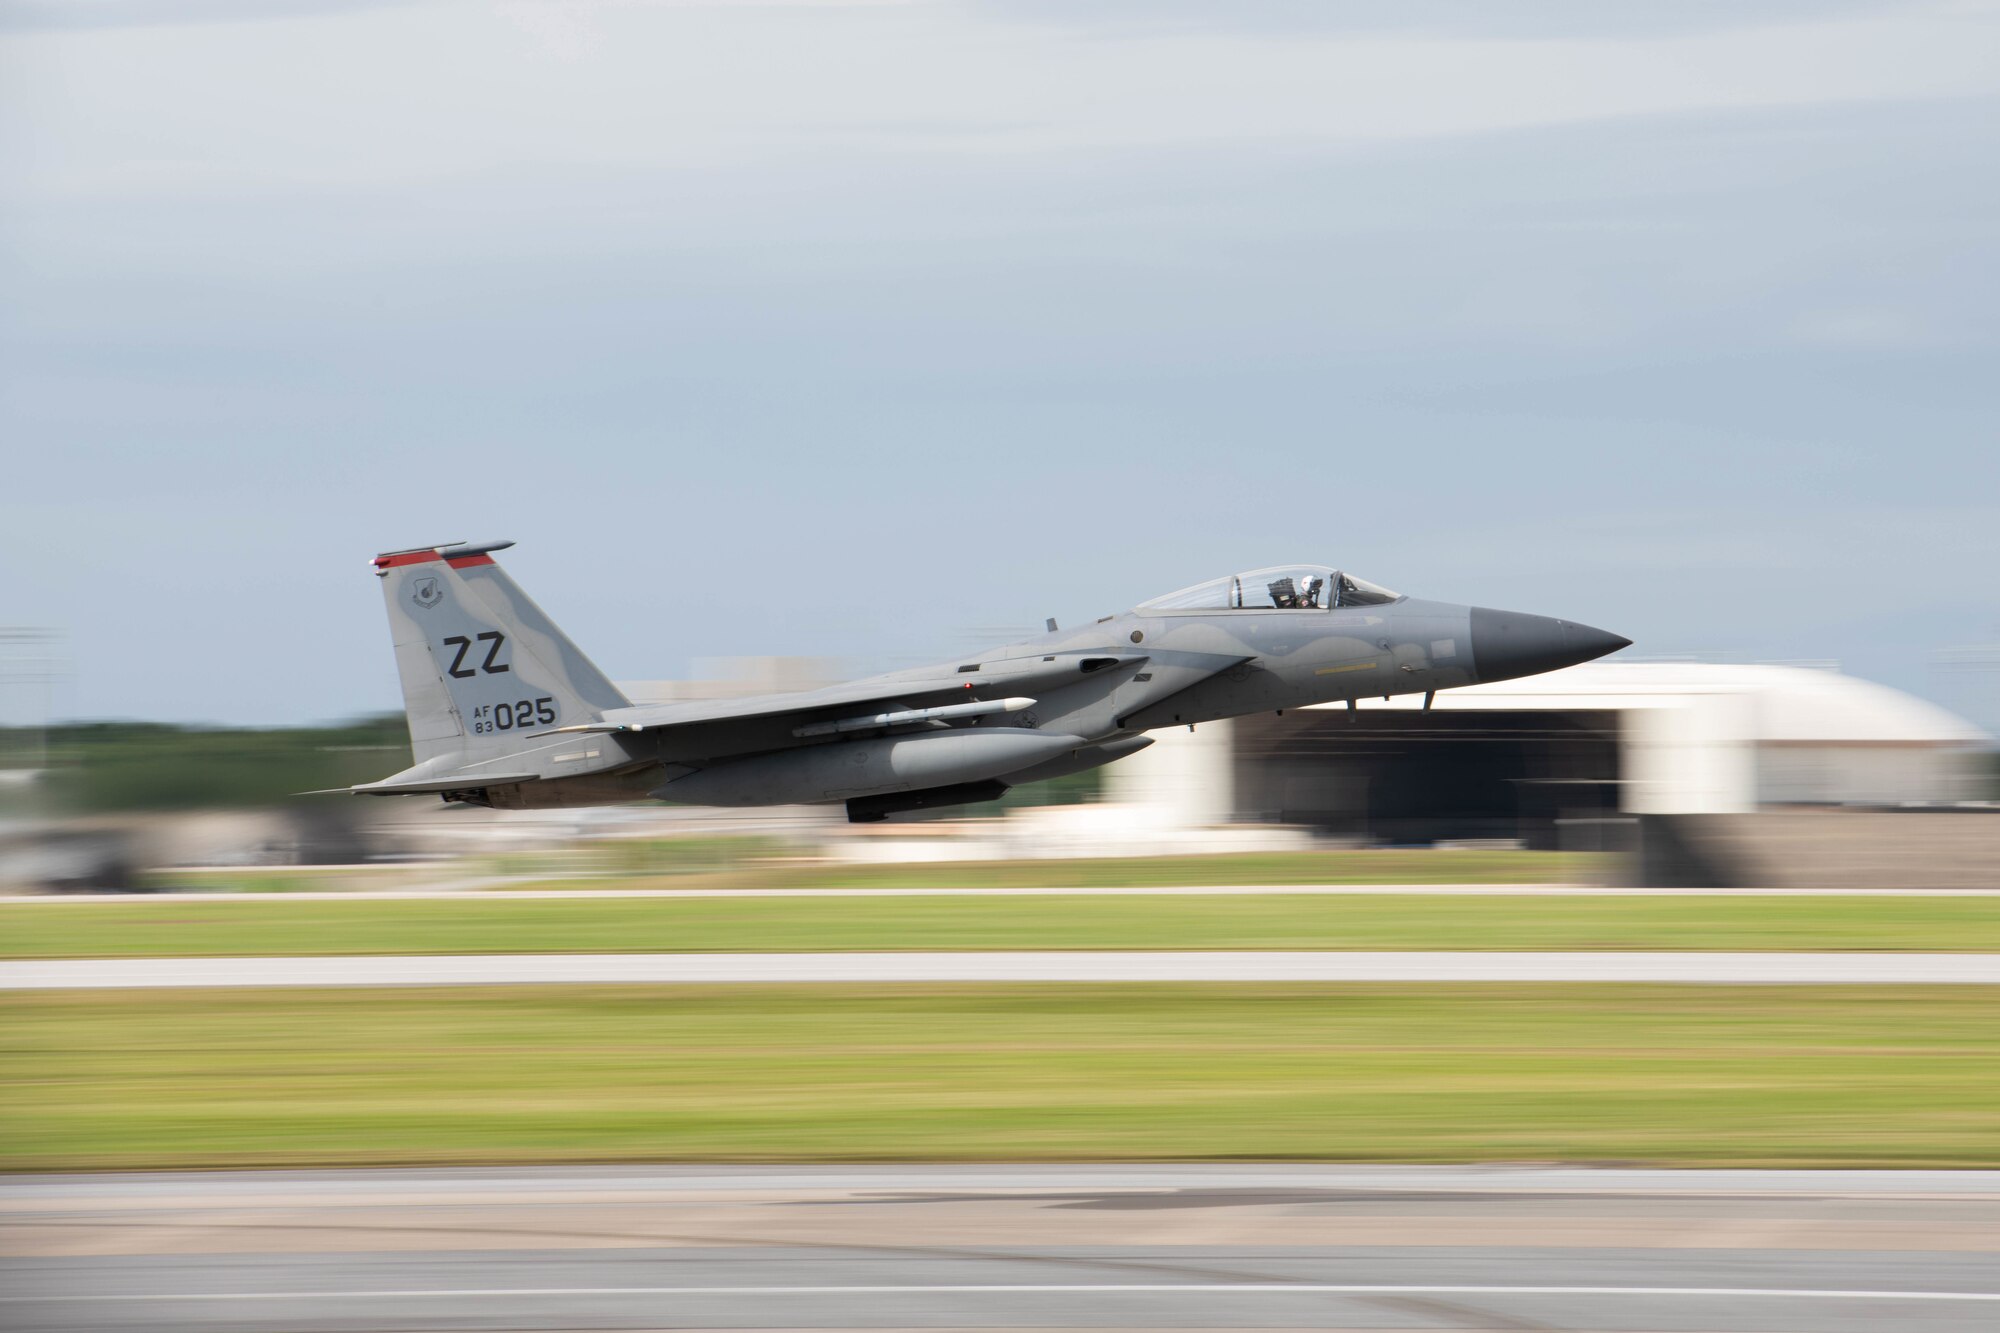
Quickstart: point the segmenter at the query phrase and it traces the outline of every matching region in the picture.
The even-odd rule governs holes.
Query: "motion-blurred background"
[[[1986,888],[2000,882],[2000,766],[1990,734],[1924,699],[1820,665],[1616,660],[1446,694],[1427,712],[1417,698],[1295,710],[1160,732],[1153,748],[1100,771],[1011,789],[1003,801],[853,827],[840,806],[729,810],[643,805],[555,811],[490,811],[423,798],[365,799],[300,793],[374,780],[408,762],[407,732],[400,714],[289,728],[223,728],[139,722],[34,722],[10,729],[0,873],[13,891],[283,890],[446,886],[471,890],[569,881],[603,887],[809,879],[820,869],[878,867],[893,877],[991,878],[1002,861],[1059,861],[1036,872],[1043,882],[1299,880],[1480,880],[1703,888]],[[827,679],[827,662],[776,659],[724,662],[725,678],[625,683],[631,697],[652,702],[807,686]],[[18,656],[9,687],[28,696],[63,678],[59,659]],[[1196,858],[1185,870],[1137,870],[1133,858]]]
[[[0,1327],[30,1333],[735,1328],[1394,1328],[1991,1333],[2000,1274],[2000,0],[0,0]],[[1169,729],[1137,755],[988,802],[850,825],[842,807],[501,809],[341,792],[411,765],[375,553],[508,540],[507,571],[636,704],[801,690],[1065,630],[1232,571],[1312,563],[1416,597],[1566,619],[1631,647],[1538,677]]]
[[[1992,731],[2000,727],[2000,449],[1994,448],[1996,17],[1988,5],[1839,3],[1477,4],[381,4],[10,0],[0,11],[1,229],[8,296],[0,328],[8,480],[0,496],[0,672],[10,814],[119,851],[6,859],[14,883],[131,883],[144,866],[433,855],[510,822],[288,805],[287,794],[399,768],[395,682],[365,557],[412,542],[515,537],[519,575],[614,677],[689,682],[718,654],[814,657],[735,673],[775,680],[878,669],[1112,610],[1220,571],[1282,560],[1332,561],[1414,594],[1570,616],[1632,636],[1630,659],[1412,717],[1400,711],[1246,722],[1045,797],[1125,808],[949,834],[1013,856],[1026,845],[1207,847],[1465,842],[1559,850],[1632,848],[1634,817],[1727,814],[1753,846],[1794,845],[1799,808],[1949,806],[1993,797]],[[1814,822],[1808,843],[1932,841],[1932,816]],[[1736,879],[1753,872],[1667,834],[1681,873]],[[158,811],[285,810],[194,825]]]

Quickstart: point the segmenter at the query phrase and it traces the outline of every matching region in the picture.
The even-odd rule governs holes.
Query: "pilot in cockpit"
[[[1267,585],[1273,607],[1283,609],[1318,609],[1321,604],[1321,595],[1325,582],[1322,576],[1308,575],[1303,578],[1303,590],[1291,575],[1280,577]]]

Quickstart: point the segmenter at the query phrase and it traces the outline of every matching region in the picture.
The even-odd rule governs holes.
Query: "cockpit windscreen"
[[[1176,591],[1142,605],[1139,610],[1149,612],[1186,612],[1240,610],[1316,610],[1390,603],[1399,599],[1397,594],[1327,566],[1301,565],[1272,567],[1219,578]]]
[[[1333,605],[1340,607],[1379,605],[1391,603],[1401,599],[1399,594],[1342,572],[1338,577]]]

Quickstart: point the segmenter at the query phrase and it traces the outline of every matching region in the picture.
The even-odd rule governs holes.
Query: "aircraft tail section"
[[[511,541],[477,544],[460,543],[385,553],[372,561],[383,586],[416,765],[444,770],[541,747],[529,735],[598,719],[607,710],[629,706],[629,701],[495,562],[492,553],[512,545]]]

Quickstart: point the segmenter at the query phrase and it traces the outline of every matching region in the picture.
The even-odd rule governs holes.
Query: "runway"
[[[1644,952],[1080,951],[404,955],[43,960],[0,962],[0,990],[558,984],[1248,982],[1451,983],[1617,982],[1707,984],[2000,984],[2000,954],[1820,952]]]
[[[1078,1328],[1597,1329],[1633,1333],[1877,1333],[1878,1329],[1987,1330],[2000,1318],[2000,1172],[1647,1171],[1265,1164],[1221,1166],[716,1167],[288,1172],[19,1177],[0,1187],[0,1326],[18,1330],[111,1331],[279,1328],[305,1333],[417,1330]]]

